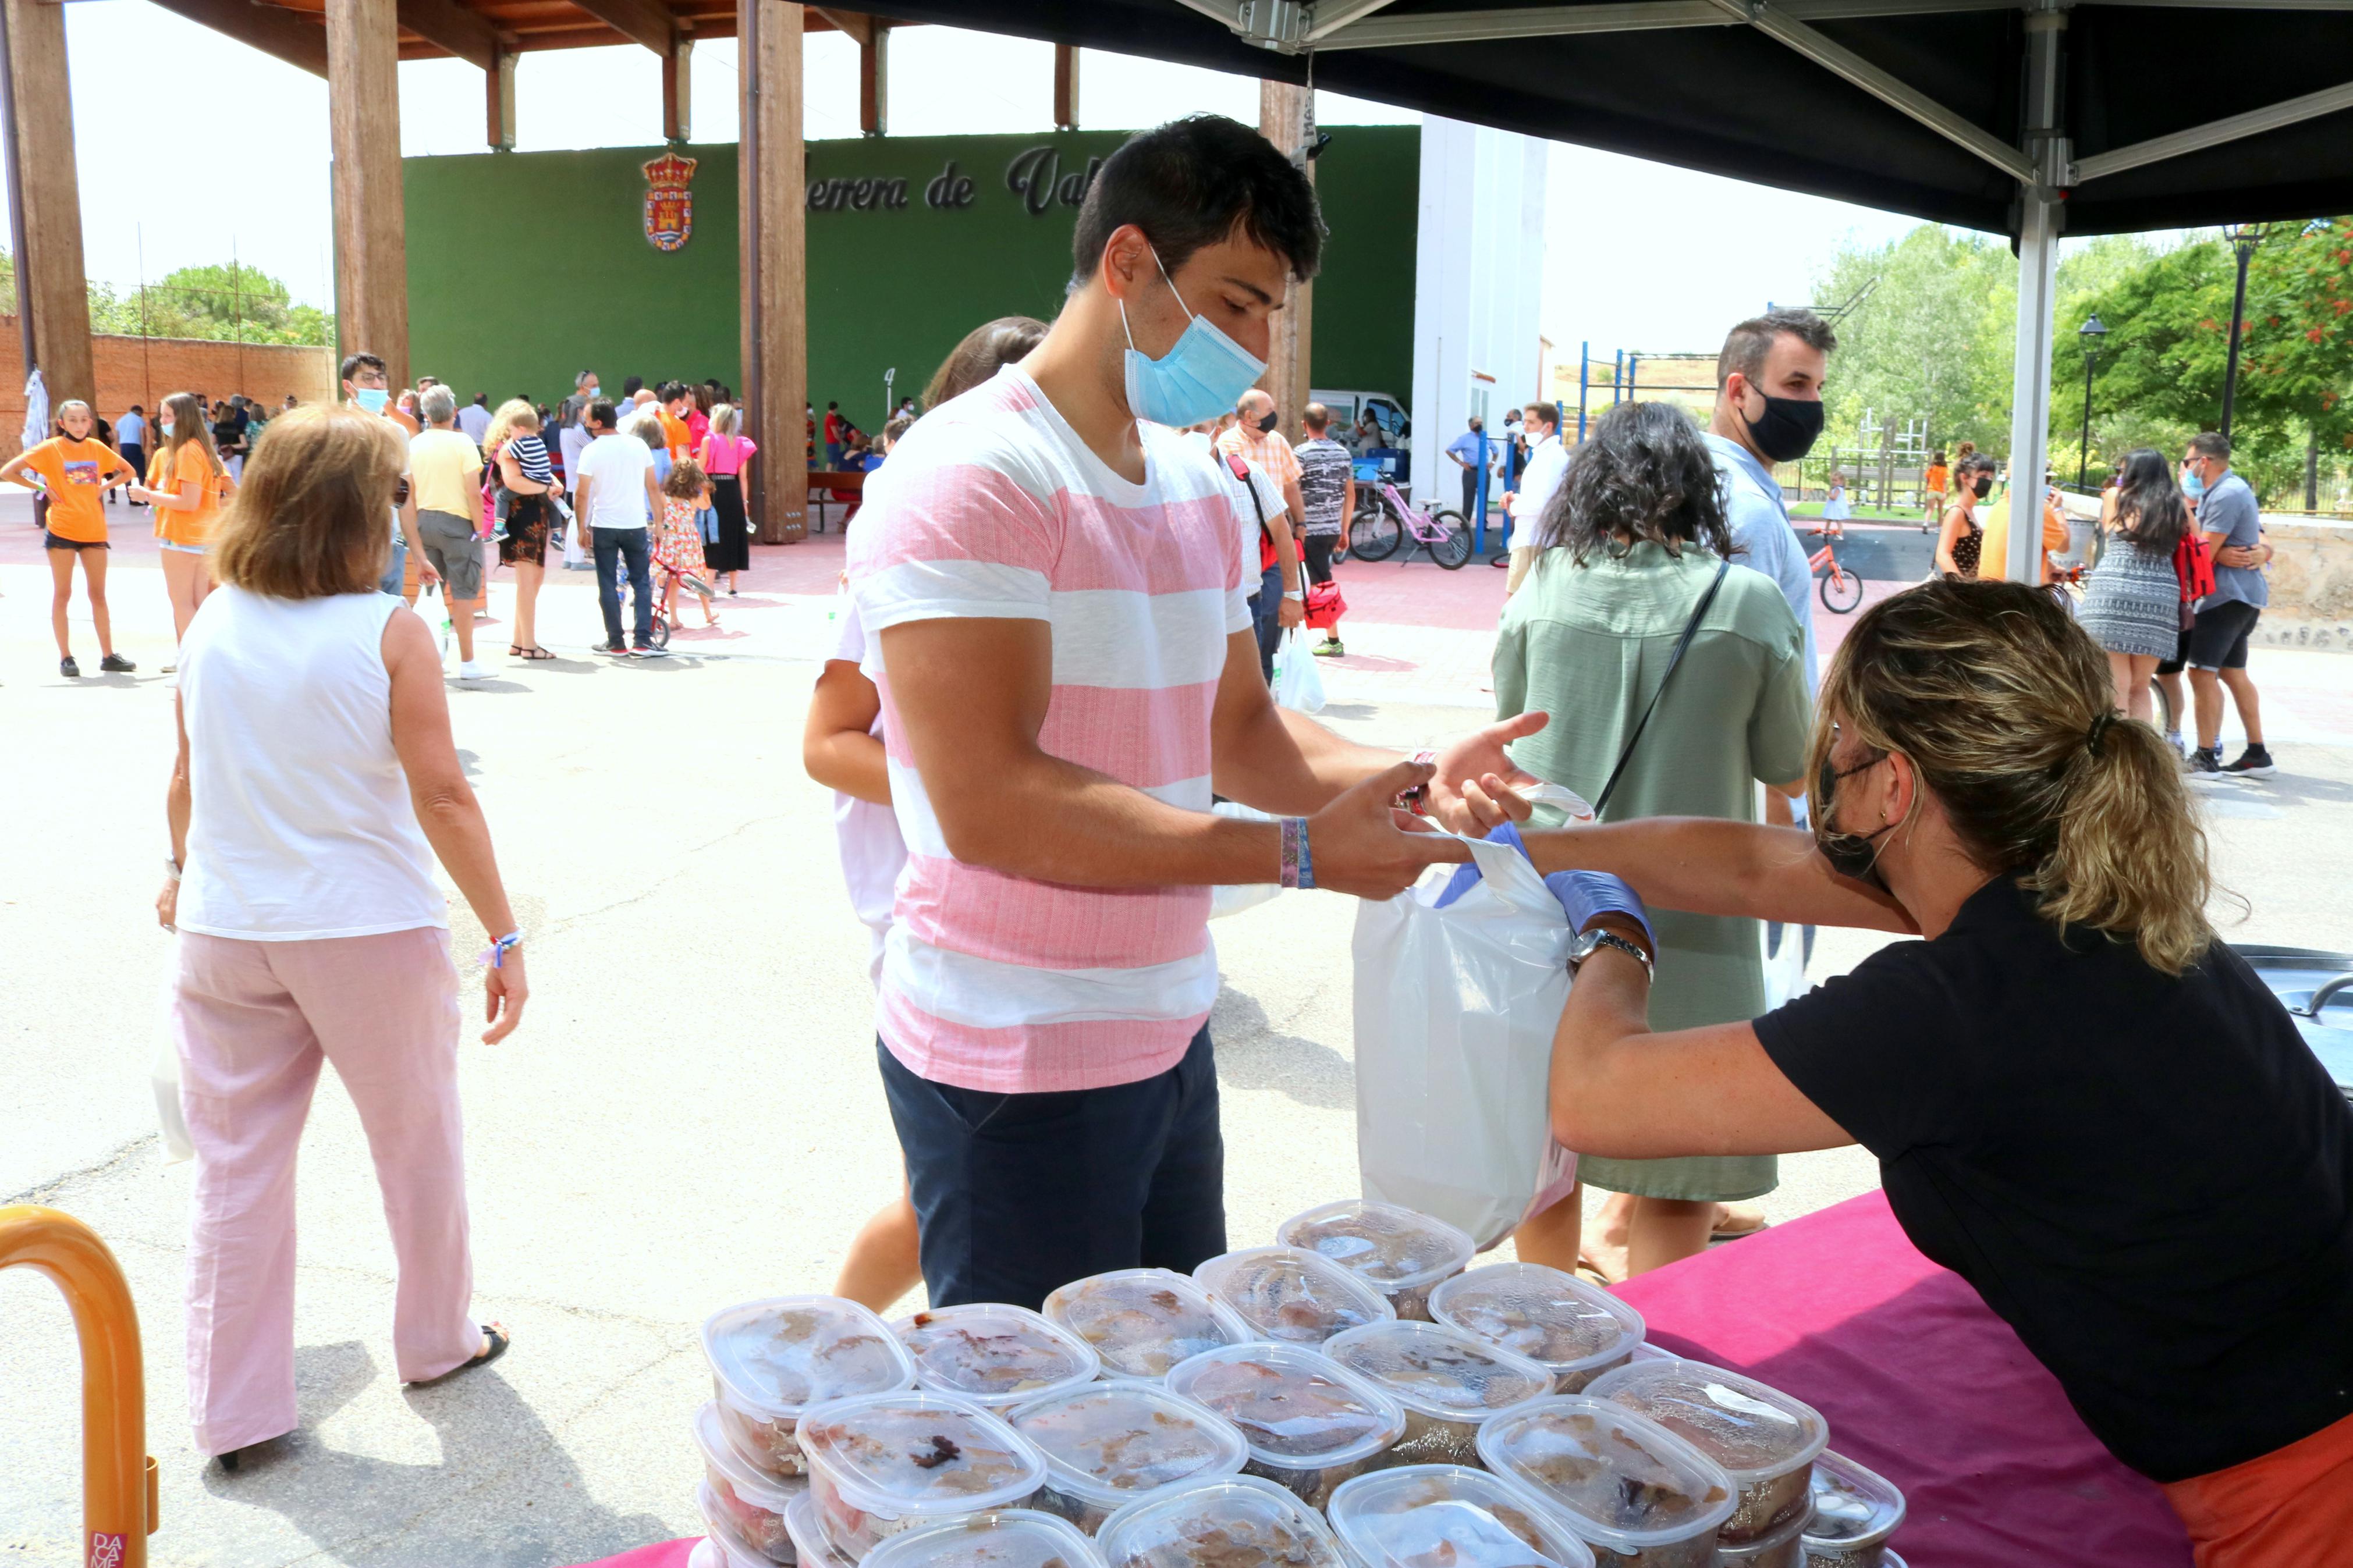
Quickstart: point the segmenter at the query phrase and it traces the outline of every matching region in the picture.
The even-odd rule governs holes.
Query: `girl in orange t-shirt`
[[[197,397],[182,392],[164,400],[158,418],[159,446],[144,486],[132,489],[132,498],[152,503],[163,571],[173,610],[176,637],[182,637],[212,586],[205,554],[223,504],[236,487],[215,448]]]
[[[69,647],[68,614],[74,562],[82,562],[86,593],[101,653],[101,671],[128,674],[137,667],[112,649],[106,585],[109,543],[101,500],[106,491],[138,476],[131,464],[110,447],[93,438],[94,416],[87,403],[70,399],[58,405],[57,423],[62,433],[0,463],[0,481],[14,481],[47,498],[44,542],[53,578],[52,626],[60,658],[60,674],[72,679],[81,673]]]

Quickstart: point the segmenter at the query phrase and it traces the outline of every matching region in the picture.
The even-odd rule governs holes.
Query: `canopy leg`
[[[2052,361],[2058,235],[2057,204],[2045,198],[2032,186],[2022,190],[2012,429],[2010,450],[2009,529],[2003,574],[2009,581],[2033,584],[2041,582],[2042,514],[2052,389]]]

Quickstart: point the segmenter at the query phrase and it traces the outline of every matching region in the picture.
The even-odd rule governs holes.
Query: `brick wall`
[[[91,340],[100,412],[111,421],[135,402],[153,413],[163,397],[180,391],[201,392],[214,400],[240,392],[274,408],[290,393],[304,402],[330,400],[336,393],[333,352],[325,348],[98,335]],[[12,450],[24,416],[24,374],[16,317],[0,314],[0,445]]]

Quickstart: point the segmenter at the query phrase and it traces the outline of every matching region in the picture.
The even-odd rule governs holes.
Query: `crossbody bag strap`
[[[1718,571],[1704,593],[1677,640],[1660,680],[1593,806],[1595,819],[1599,822],[1643,733],[1680,662],[1719,590],[1731,564],[1728,559],[1720,563]]]

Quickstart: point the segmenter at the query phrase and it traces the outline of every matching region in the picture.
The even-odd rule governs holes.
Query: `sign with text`
[[[1055,206],[1074,209],[1081,205],[1104,159],[1090,155],[1082,166],[1064,166],[1060,151],[1049,143],[1019,151],[1007,163],[1003,184],[1032,216],[1042,216]],[[807,205],[812,213],[903,211],[911,205],[912,181],[906,176],[879,174],[814,179],[807,187]],[[976,205],[978,184],[952,159],[920,189],[923,205],[934,210],[961,211]]]

